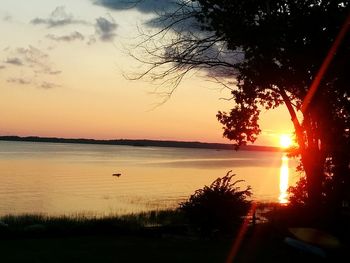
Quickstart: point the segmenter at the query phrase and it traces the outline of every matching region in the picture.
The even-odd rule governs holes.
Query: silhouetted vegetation
[[[319,209],[326,205],[333,207],[333,212],[340,216],[342,208],[350,201],[350,107],[349,83],[350,53],[349,15],[350,2],[339,0],[330,1],[296,0],[260,1],[244,0],[221,1],[209,0],[179,0],[177,8],[161,14],[152,24],[161,27],[157,34],[145,35],[144,41],[140,45],[149,55],[148,59],[143,56],[141,61],[146,61],[150,67],[141,77],[149,76],[153,80],[165,83],[169,97],[187,73],[193,70],[202,70],[207,73],[207,78],[212,78],[230,90],[233,107],[229,112],[218,112],[217,117],[223,128],[225,137],[232,141],[239,147],[255,141],[260,132],[259,119],[261,108],[268,110],[285,105],[290,115],[299,147],[298,152],[306,178],[307,204],[317,218]],[[330,191],[324,192],[323,186],[330,177],[328,184]]]
[[[186,230],[182,213],[176,210],[165,210],[163,211],[154,211],[125,215],[113,215],[101,217],[84,215],[68,216],[47,216],[38,214],[10,215],[0,217],[0,237],[33,237],[37,236],[56,237],[65,236],[88,235],[157,235],[169,233],[174,233],[178,232],[184,234]]]
[[[306,179],[307,178],[303,177],[299,179],[295,186],[293,186],[289,187],[288,191],[289,195],[289,199],[288,197],[290,204],[288,205],[297,206],[305,206],[307,202],[307,194]]]
[[[0,218],[0,230],[1,262],[76,262],[76,260],[87,262],[101,261],[106,262],[137,262],[141,261],[152,262],[224,262],[232,248],[232,244],[237,238],[231,226],[237,227],[242,218],[238,214],[244,214],[244,209],[237,213],[237,218],[227,223],[231,225],[224,229],[226,235],[220,235],[216,232],[194,232],[192,228],[199,225],[186,226],[188,220],[183,212],[178,210],[154,211],[137,214],[121,216],[94,217],[82,215],[72,216],[60,216],[56,217],[40,215],[30,215],[4,216]],[[285,244],[284,238],[291,235],[287,228],[302,222],[294,214],[301,210],[294,210],[279,204],[260,204],[256,207],[260,210],[259,216],[265,216],[270,220],[254,225],[249,225],[246,233],[242,238],[242,243],[234,262],[302,262],[306,260],[313,262],[338,262],[346,253],[345,247],[326,252],[328,257],[323,259],[310,253],[297,250]],[[238,187],[221,187],[229,184],[230,179],[223,177],[216,180],[218,189],[230,188],[229,192]],[[350,241],[346,231],[342,231],[338,236],[343,244]],[[222,202],[231,206],[231,202]],[[206,234],[204,239],[199,234]],[[230,208],[226,208],[228,214]],[[248,203],[244,202],[244,207]],[[224,208],[221,213],[225,213]]]
[[[209,235],[214,231],[221,231],[221,233],[232,233],[241,223],[244,216],[246,216],[250,206],[250,202],[247,198],[251,196],[251,189],[249,186],[244,190],[242,190],[236,185],[243,180],[232,181],[232,177],[236,176],[229,171],[224,177],[218,178],[209,186],[196,190],[194,194],[190,196],[188,200],[180,204],[180,210],[184,212],[185,216],[189,219],[190,224],[199,230],[202,234]]]

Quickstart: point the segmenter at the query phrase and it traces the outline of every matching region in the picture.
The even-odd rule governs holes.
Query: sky
[[[129,80],[126,76],[139,72],[144,67],[127,53],[135,44],[139,35],[138,27],[144,30],[155,30],[148,27],[146,22],[153,18],[157,9],[166,7],[168,0],[148,0],[137,6],[124,7],[121,0],[0,0],[0,70],[0,135],[37,136],[73,138],[118,139],[147,139],[195,141],[229,143],[222,135],[222,128],[216,118],[217,111],[227,111],[233,106],[233,102],[222,98],[229,98],[229,92],[219,85],[208,80],[205,74],[193,74],[186,78],[176,90],[168,101],[162,104],[163,97],[155,91],[160,91],[158,86],[146,80]],[[286,109],[282,108],[272,111],[262,110],[260,122],[262,133],[255,144],[277,146],[280,134],[292,132],[292,125]]]

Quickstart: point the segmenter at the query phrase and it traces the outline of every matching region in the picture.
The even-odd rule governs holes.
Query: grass
[[[0,217],[0,235],[4,237],[18,237],[59,236],[86,235],[112,235],[139,234],[146,233],[150,229],[163,228],[163,230],[171,227],[175,229],[180,224],[184,225],[185,221],[182,214],[176,210],[166,210],[162,211],[153,211],[135,214],[123,215],[112,215],[103,217],[87,215],[82,214],[73,216],[56,216],[56,217],[37,214],[11,215]]]
[[[183,215],[178,210],[167,210],[165,211],[156,211],[122,216],[112,215],[105,217],[86,215],[52,217],[43,215],[36,215],[4,216],[0,218],[0,262],[103,262],[225,262],[237,235],[215,235],[204,238],[197,235],[188,225]],[[330,258],[323,259],[311,254],[296,249],[289,246],[284,242],[284,238],[288,235],[287,226],[282,222],[278,220],[280,208],[285,214],[285,208],[281,208],[276,205],[259,205],[260,212],[271,211],[273,220],[264,220],[256,225],[250,225],[241,243],[239,252],[235,258],[235,262],[312,262],[336,262],[349,246],[345,245],[340,253],[332,253]]]
[[[119,216],[112,215],[107,217],[94,217],[85,215],[52,217],[43,215],[33,215],[5,216],[0,218],[3,225],[0,229],[0,262],[122,262],[217,262],[224,262],[230,241],[220,240],[199,239],[188,233],[186,222],[181,213],[175,210],[166,210]]]

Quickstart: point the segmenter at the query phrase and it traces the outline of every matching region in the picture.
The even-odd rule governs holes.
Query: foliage
[[[334,164],[338,162],[338,167],[349,165],[349,159],[344,152],[345,147],[349,144],[349,126],[344,125],[350,120],[349,101],[349,75],[343,69],[350,67],[349,60],[345,61],[343,56],[349,55],[349,45],[344,44],[350,39],[345,37],[343,45],[339,45],[336,54],[332,54],[333,61],[332,66],[326,74],[322,76],[322,82],[318,82],[318,90],[310,102],[305,99],[325,58],[344,22],[348,13],[349,2],[338,1],[224,1],[219,3],[211,0],[199,0],[202,12],[197,15],[198,19],[217,35],[225,39],[229,49],[235,50],[239,49],[244,50],[245,58],[234,66],[237,70],[237,88],[231,92],[237,105],[228,113],[219,112],[218,119],[224,126],[224,136],[241,144],[254,140],[259,131],[256,119],[259,113],[257,105],[261,105],[268,109],[276,107],[283,103],[286,105],[293,121],[300,149],[301,158],[306,175],[306,185],[310,202],[314,205],[320,205],[322,197],[322,185],[325,178],[325,164],[327,160]],[[296,112],[302,108],[302,122],[298,121]],[[337,175],[344,177],[347,171],[343,168],[342,175]]]
[[[315,207],[322,204],[322,186],[326,178],[327,169],[331,172],[332,190],[330,198],[338,206],[345,198],[349,199],[350,178],[350,152],[350,92],[349,88],[350,78],[349,70],[350,36],[347,32],[350,22],[349,15],[350,1],[336,0],[332,1],[324,0],[278,0],[274,1],[244,0],[217,1],[213,0],[179,0],[178,8],[159,16],[158,25],[164,26],[158,33],[146,36],[141,45],[146,54],[150,56],[149,60],[142,58],[151,67],[139,77],[151,76],[153,80],[162,80],[162,83],[172,85],[172,89],[168,92],[169,96],[187,73],[193,70],[204,70],[210,76],[231,90],[232,99],[234,103],[230,112],[218,112],[217,117],[224,129],[224,136],[233,141],[237,147],[255,141],[260,132],[258,121],[261,107],[270,110],[285,104],[293,122],[298,143],[301,162],[306,175],[306,187],[308,194],[308,202]],[[324,60],[332,64],[323,64]]]
[[[307,207],[308,203],[307,181],[305,176],[302,176],[296,184],[295,186],[291,186],[288,188],[289,198],[289,202],[291,206],[296,207]],[[325,209],[330,209],[331,207],[331,203],[330,205],[332,193],[334,190],[334,183],[331,176],[327,175],[325,179],[322,183],[322,195],[321,202],[324,207],[322,208]]]
[[[292,206],[305,206],[306,202],[307,202],[306,179],[305,177],[301,177],[294,187],[292,186],[288,188],[289,197],[289,201]]]
[[[240,223],[242,218],[247,214],[251,203],[246,199],[251,196],[251,188],[248,186],[244,191],[235,185],[243,181],[239,180],[232,182],[232,178],[236,175],[229,171],[224,177],[218,178],[209,186],[205,186],[204,188],[196,190],[194,194],[190,196],[187,201],[180,203],[180,210],[184,212],[191,224],[195,226],[203,233],[207,234],[214,230],[219,230],[224,232],[233,230]]]

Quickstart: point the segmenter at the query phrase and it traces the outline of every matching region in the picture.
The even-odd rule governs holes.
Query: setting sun
[[[283,148],[287,148],[291,146],[292,144],[292,139],[290,135],[289,135],[284,134],[280,136],[280,146]]]

